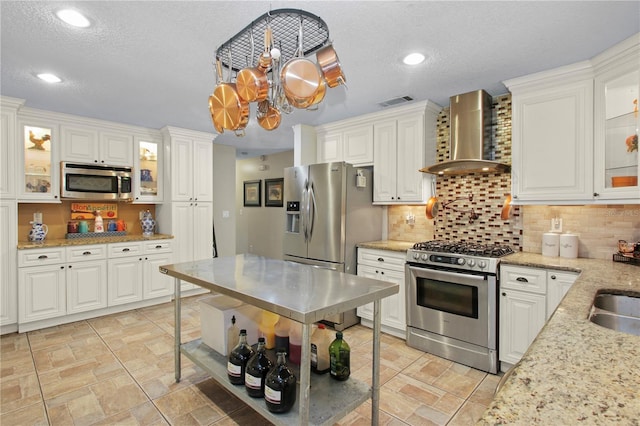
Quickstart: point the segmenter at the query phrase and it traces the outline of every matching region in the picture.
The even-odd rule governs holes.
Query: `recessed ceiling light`
[[[62,80],[58,77],[55,75],[48,73],[42,73],[37,75],[37,77],[49,83],[60,83]]]
[[[417,53],[412,53],[408,55],[403,59],[404,63],[408,65],[416,65],[421,63],[425,60],[425,56],[423,54]]]
[[[58,18],[70,25],[77,27],[84,28],[88,27],[90,25],[90,21],[84,16],[78,12],[74,10],[70,9],[59,10],[56,14]]]

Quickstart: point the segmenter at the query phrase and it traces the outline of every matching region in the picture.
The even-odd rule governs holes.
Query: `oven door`
[[[407,318],[408,326],[496,350],[496,277],[491,275],[478,275],[432,269],[406,264],[407,300]]]

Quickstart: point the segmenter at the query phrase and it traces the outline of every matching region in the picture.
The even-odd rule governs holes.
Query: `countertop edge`
[[[17,245],[17,250],[41,249],[46,248],[72,246],[116,243],[146,241],[166,239],[174,239],[173,235],[165,234],[155,234],[151,236],[144,236],[141,234],[129,234],[131,235],[117,236],[110,236],[85,238],[65,239],[50,239],[39,243],[35,243],[24,241],[19,241]]]
[[[381,240],[377,241],[362,242],[355,245],[359,248],[364,248],[382,250],[402,252],[406,252],[408,249],[412,248],[415,242],[406,241],[400,240]]]

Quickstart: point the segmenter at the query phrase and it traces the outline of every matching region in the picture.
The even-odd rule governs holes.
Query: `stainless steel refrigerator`
[[[336,162],[286,168],[284,174],[284,197],[286,209],[286,226],[283,243],[284,259],[317,266],[355,275],[357,262],[356,244],[365,241],[379,240],[382,235],[382,206],[373,206],[372,172],[371,168],[359,168],[343,162]],[[326,320],[337,330],[341,330],[359,322],[354,309]]]

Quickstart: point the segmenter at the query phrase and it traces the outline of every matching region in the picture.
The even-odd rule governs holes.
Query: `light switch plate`
[[[555,232],[560,233],[562,232],[562,219],[560,218],[555,218],[551,219],[551,232]]]

